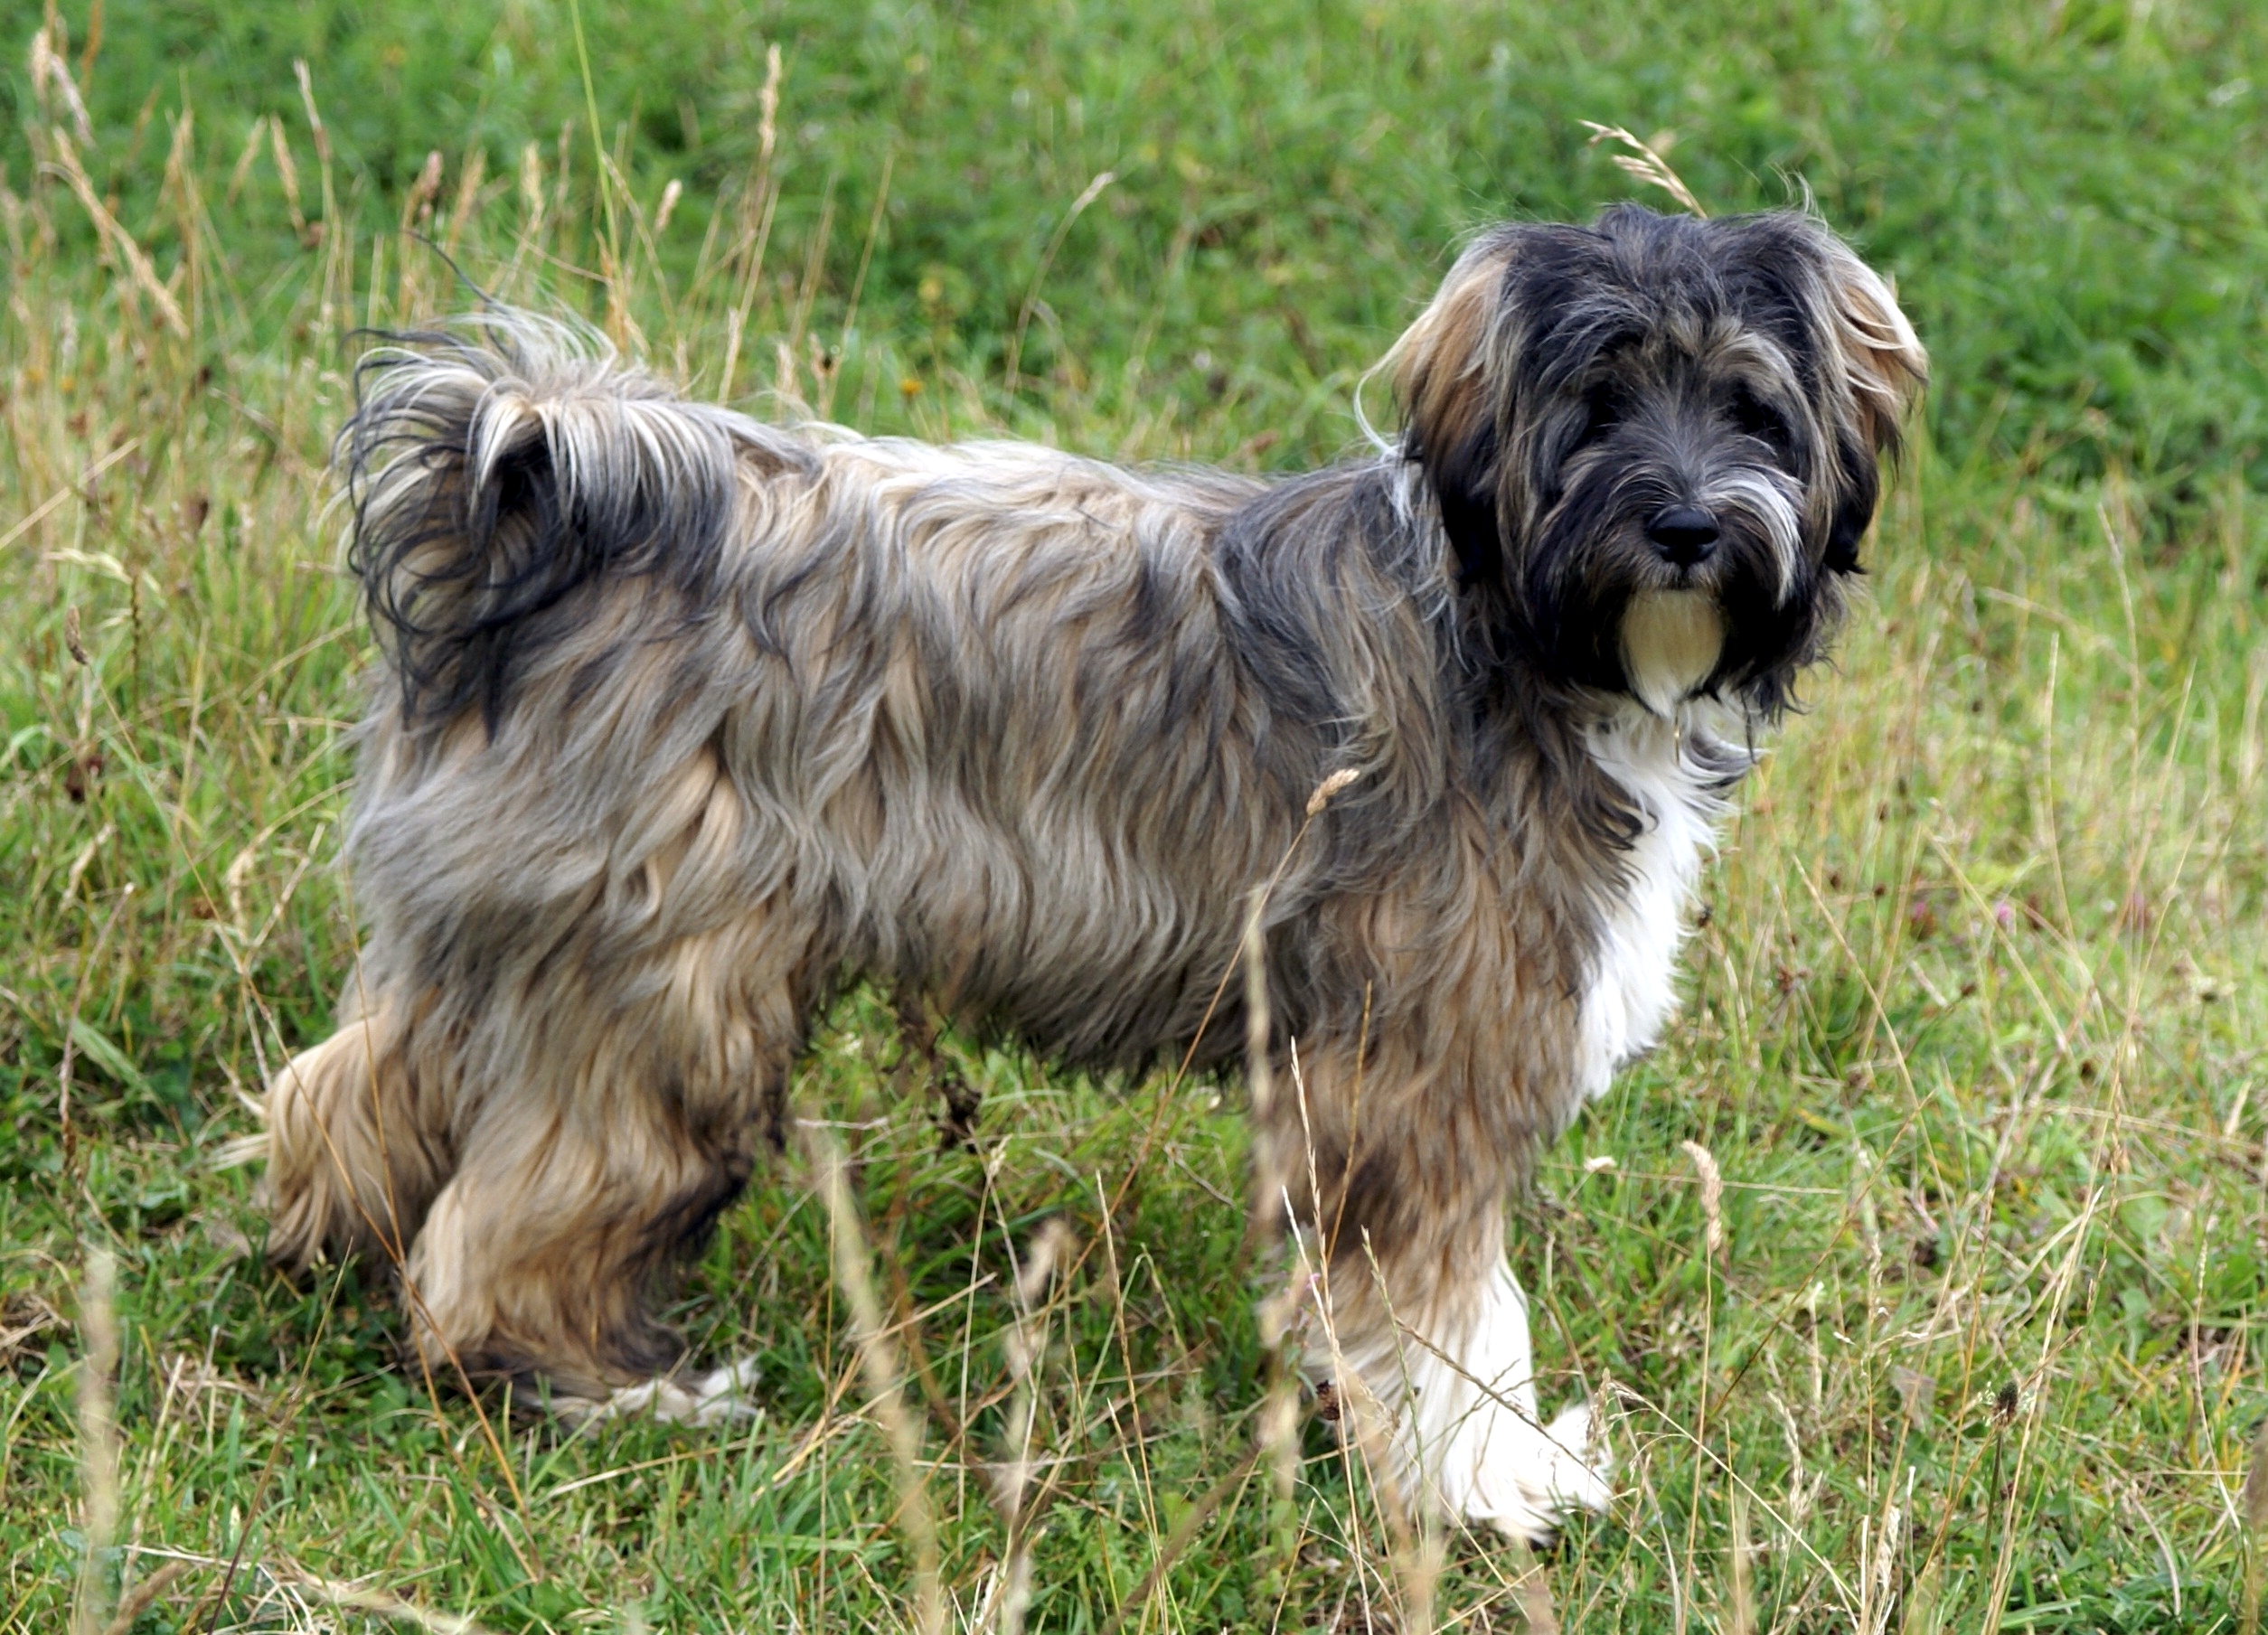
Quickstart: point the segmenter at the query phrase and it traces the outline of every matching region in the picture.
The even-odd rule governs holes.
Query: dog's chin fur
[[[1724,619],[1713,596],[1701,589],[1642,590],[1630,599],[1623,620],[1623,662],[1630,692],[1653,714],[1668,719],[1717,671],[1724,650]]]
[[[1525,1305],[1505,1254],[1504,1213],[1533,1156],[1670,1018],[1684,910],[1729,788],[1832,627],[1922,355],[1886,287],[1817,223],[1793,214],[1703,223],[1623,208],[1589,227],[1507,227],[1476,242],[1392,356],[1405,426],[1371,456],[1276,483],[1187,470],[1135,473],[1021,444],[944,447],[763,423],[684,398],[577,332],[498,312],[372,354],[338,451],[354,514],[349,553],[381,642],[347,845],[367,929],[336,1035],[296,1057],[268,1085],[270,1254],[287,1267],[358,1252],[399,1264],[416,1343],[438,1376],[521,1378],[593,1412],[726,1416],[745,1407],[745,1370],[690,1377],[653,1296],[786,1129],[786,1084],[815,1017],[849,979],[872,980],[925,1029],[933,1009],[1078,1063],[1231,1059],[1251,1033],[1296,1094],[1255,1098],[1255,1195],[1303,1223],[1327,1306],[1310,1357],[1392,1476],[1457,1515],[1540,1537],[1568,1507],[1605,1504],[1605,1460],[1583,1408],[1542,1424]],[[1705,582],[1667,590],[1647,517],[1699,503],[1727,516]],[[1265,881],[1264,1026],[1239,1013],[1236,971],[1255,884]]]

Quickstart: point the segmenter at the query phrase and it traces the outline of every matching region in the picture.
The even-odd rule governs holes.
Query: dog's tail
[[[645,575],[697,598],[713,576],[734,508],[736,445],[761,429],[729,410],[685,400],[659,380],[622,363],[604,340],[582,328],[494,309],[429,332],[395,337],[363,357],[356,371],[357,408],[334,448],[353,513],[348,567],[359,578],[371,619],[400,682],[402,709],[410,719],[440,719],[476,702],[494,726],[519,662],[575,619],[575,592],[602,576]]]

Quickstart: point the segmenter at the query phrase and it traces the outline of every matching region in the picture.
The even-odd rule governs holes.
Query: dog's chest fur
[[[1588,744],[1595,762],[1632,797],[1644,827],[1624,859],[1620,879],[1605,888],[1595,957],[1581,1006],[1576,1061],[1579,1087],[1589,1097],[1605,1093],[1616,1069],[1652,1048],[1676,1008],[1679,960],[1694,888],[1724,810],[1719,777],[1694,765],[1680,726],[1633,706],[1615,712],[1593,728]]]

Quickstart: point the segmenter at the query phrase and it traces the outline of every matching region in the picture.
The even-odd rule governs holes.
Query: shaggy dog
[[[1885,283],[1804,213],[1704,221],[1619,205],[1591,224],[1500,226],[1474,241],[1388,357],[1402,424],[1365,457],[1286,480],[1113,466],[1011,442],[944,447],[756,420],[690,400],[557,326],[492,314],[372,353],[339,450],[354,511],[351,556],[384,652],[361,746],[348,854],[367,933],[334,1037],[294,1059],[268,1087],[274,1259],[383,1253],[401,1266],[416,1343],[437,1366],[541,1383],[555,1396],[709,1413],[739,1378],[664,1379],[681,1348],[647,1310],[657,1283],[782,1137],[788,1074],[829,997],[861,977],[1071,1063],[1137,1067],[1164,1055],[1232,1057],[1256,1014],[1286,1093],[1256,1105],[1258,1183],[1319,1262],[1309,1363],[1399,1480],[1453,1512],[1532,1536],[1608,1492],[1586,1408],[1539,1417],[1524,1298],[1505,1256],[1506,1202],[1529,1160],[1670,1015],[1683,909],[1727,794],[1835,627],[1925,355]],[[1262,1006],[1202,1020],[1231,969],[1257,901]]]

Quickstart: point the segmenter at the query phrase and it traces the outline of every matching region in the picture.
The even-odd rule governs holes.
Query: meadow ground
[[[763,1631],[917,1627],[1094,1630],[2252,1630],[2258,1587],[2245,1494],[2268,1260],[2262,594],[2268,578],[2268,25],[2246,0],[1440,5],[711,4],[612,14],[560,5],[73,5],[2,13],[0,449],[0,1630],[594,1629]],[[443,1392],[398,1365],[391,1309],[349,1270],[296,1290],[261,1270],[247,1097],[279,1053],[323,1034],[354,941],[350,886],[333,868],[365,636],[334,572],[324,453],[350,399],[355,325],[405,324],[494,293],[588,315],[709,396],[936,437],[1005,430],[1102,455],[1291,469],[1348,446],[1354,383],[1477,222],[1582,213],[1640,187],[1586,144],[1586,118],[1651,136],[1712,210],[1784,202],[1799,184],[1897,281],[1938,365],[1925,422],[1868,554],[1874,592],[1749,792],[1707,879],[1682,1025],[1547,1158],[1512,1237],[1555,1400],[1597,1393],[1623,1460],[1617,1503],[1544,1554],[1410,1533],[1317,1427],[1264,1435],[1273,1374],[1252,1311],[1279,1272],[1244,1251],[1234,1083],[1103,1085],[958,1039],[946,1051],[984,1099],[970,1146],[940,1154],[936,1106],[871,997],[843,1002],[797,1080],[798,1108],[847,1150],[859,1227],[844,1254],[889,1320],[911,1456],[895,1452],[861,1371],[824,1205],[800,1160],[761,1175],[689,1277],[676,1315],[702,1356],[755,1358],[761,1416],[722,1432],[621,1424],[579,1436]],[[1021,1301],[1017,1273],[1045,1242],[1059,1272]]]

